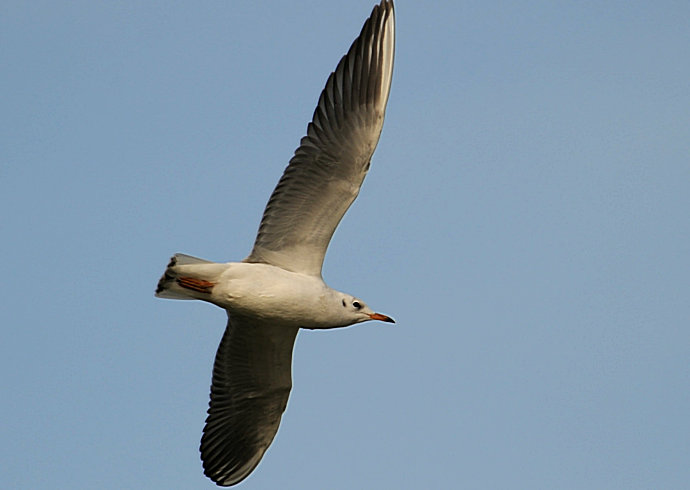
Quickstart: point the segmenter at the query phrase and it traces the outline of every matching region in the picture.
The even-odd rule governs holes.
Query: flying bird
[[[347,326],[371,320],[394,322],[392,318],[372,310],[359,298],[330,288],[323,282],[321,271],[326,250],[337,225],[358,194],[380,136],[392,78],[395,39],[393,0],[382,0],[372,11],[357,38],[327,80],[307,130],[271,196],[265,209],[253,248],[249,256],[240,262],[216,263],[182,254],[173,255],[157,286],[156,296],[163,298],[203,300],[227,310],[228,323],[215,357],[208,414],[199,447],[205,475],[222,487],[234,485],[245,479],[255,468],[275,437],[292,385],[291,365],[294,344],[299,328],[326,329]]]

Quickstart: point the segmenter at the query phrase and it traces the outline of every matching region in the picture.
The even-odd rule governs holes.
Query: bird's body
[[[173,256],[158,284],[155,295],[165,298],[203,300],[227,310],[228,324],[217,352],[213,370],[210,404],[200,448],[205,474],[220,486],[238,484],[253,471],[274,438],[292,386],[291,365],[294,342],[299,328],[318,329],[342,327],[370,320],[393,322],[391,318],[373,311],[360,299],[327,287],[321,276],[321,269],[328,244],[339,222],[358,194],[380,136],[392,77],[394,49],[394,13],[392,0],[382,0],[372,11],[360,34],[328,79],[307,131],[267,204],[252,251],[242,262],[215,263],[182,254]]]
[[[158,296],[176,299],[197,299],[207,301],[235,314],[287,327],[314,329],[323,329],[347,326],[353,324],[351,316],[342,313],[350,311],[353,302],[363,303],[350,295],[328,287],[321,278],[289,271],[271,264],[238,262],[214,263],[178,254],[173,259],[159,285]],[[362,316],[362,321],[371,320],[367,310]],[[318,316],[314,317],[314,312],[319,312]]]

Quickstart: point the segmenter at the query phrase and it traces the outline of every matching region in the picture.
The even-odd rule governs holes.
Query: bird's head
[[[370,308],[361,300],[355,297],[348,295],[343,295],[341,298],[341,302],[343,315],[349,320],[349,324],[353,324],[373,320],[377,320],[392,323],[396,323],[390,316],[375,312]]]

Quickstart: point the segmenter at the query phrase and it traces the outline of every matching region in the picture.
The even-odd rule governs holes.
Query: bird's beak
[[[378,313],[374,313],[369,315],[372,320],[377,320],[391,323],[395,323],[395,321],[391,318],[385,315]]]

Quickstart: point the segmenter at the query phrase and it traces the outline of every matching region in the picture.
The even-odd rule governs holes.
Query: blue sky
[[[486,488],[536,489],[687,488],[690,481],[690,120],[688,2],[414,2],[398,0],[395,74],[384,131],[362,192],[337,231],[326,258],[324,277],[331,286],[360,296],[376,310],[395,317],[397,325],[369,323],[338,331],[300,333],[295,350],[292,395],[275,442],[243,488],[351,489]],[[265,203],[305,130],[327,76],[356,37],[373,1],[309,2],[4,2],[0,10],[0,172],[2,304],[0,474],[5,488],[214,488],[203,475],[198,454],[214,355],[225,324],[223,311],[206,304],[154,299],[153,289],[171,253],[183,252],[217,261],[240,260],[249,253]]]

